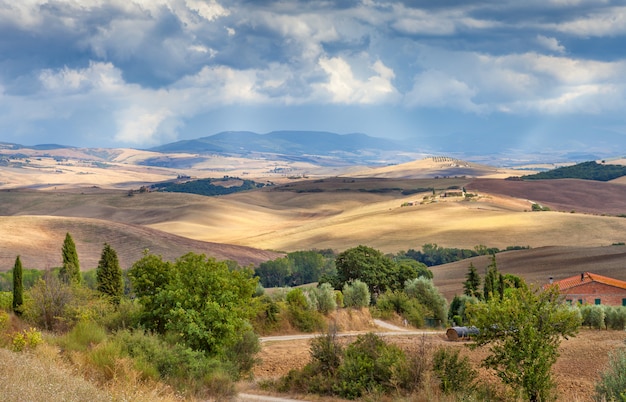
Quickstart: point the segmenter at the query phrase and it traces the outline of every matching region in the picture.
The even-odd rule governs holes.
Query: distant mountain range
[[[296,159],[303,160],[324,157],[340,157],[348,162],[379,162],[386,159],[383,155],[391,152],[396,153],[400,151],[411,152],[416,152],[416,149],[406,149],[405,144],[386,139],[372,137],[364,134],[358,133],[340,135],[335,133],[315,131],[275,131],[265,134],[261,134],[245,131],[228,131],[196,139],[179,141],[154,147],[148,150],[163,153],[182,152],[196,154],[217,154],[235,156],[245,156],[269,154],[282,156],[291,160]]]
[[[264,134],[247,131],[227,131],[200,138],[173,142],[149,148],[149,151],[167,154],[174,153],[188,153],[201,158],[214,155],[255,158],[265,158],[275,160],[309,162],[320,166],[383,165],[403,163],[433,155],[445,155],[476,162],[504,166],[512,166],[530,163],[568,162],[578,162],[603,159],[617,156],[554,150],[537,153],[508,149],[490,153],[486,147],[484,155],[472,150],[470,146],[461,146],[452,138],[439,138],[439,145],[435,150],[424,145],[428,143],[437,143],[432,138],[428,141],[408,140],[395,140],[373,137],[361,133],[341,134],[319,131],[275,131]],[[0,149],[15,151],[26,149],[49,151],[61,149],[82,149],[73,146],[50,144],[43,144],[31,146],[0,142]],[[156,156],[145,160],[142,164],[160,166],[182,163],[179,157],[175,163]],[[82,152],[97,155],[102,154],[102,149],[86,148]]]

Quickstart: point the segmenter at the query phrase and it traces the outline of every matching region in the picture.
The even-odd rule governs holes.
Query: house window
[[[595,298],[595,305],[600,305],[601,303],[601,299],[597,298],[596,300]]]
[[[572,305],[572,301],[571,299],[567,299],[566,302],[567,304],[571,306]],[[626,301],[626,299],[623,299],[623,302]]]
[[[626,298],[623,298],[622,301],[622,306],[626,306]]]
[[[583,299],[578,299],[578,304],[582,305],[583,303]]]

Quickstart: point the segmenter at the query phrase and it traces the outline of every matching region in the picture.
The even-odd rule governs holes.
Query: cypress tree
[[[68,283],[80,283],[81,281],[80,267],[75,244],[71,236],[68,231],[63,244],[62,251],[63,264],[60,271],[60,275],[63,282]]]
[[[477,271],[473,263],[470,263],[466,276],[466,280],[464,283],[464,294],[468,296],[474,297],[481,298],[481,293],[479,289],[480,288],[481,280],[480,276]]]
[[[23,272],[21,260],[19,254],[15,261],[13,272],[13,300],[12,304],[13,310],[16,315],[21,315],[22,311],[21,310],[23,303]]]
[[[493,297],[502,298],[503,292],[503,288],[504,284],[500,274],[497,267],[496,258],[495,254],[492,254],[491,258],[491,262],[487,268],[484,280],[484,293],[483,295],[485,300],[489,300]]]
[[[113,303],[119,304],[124,289],[123,282],[122,273],[116,252],[109,244],[105,243],[98,265],[96,272],[97,286],[97,290],[110,297]]]

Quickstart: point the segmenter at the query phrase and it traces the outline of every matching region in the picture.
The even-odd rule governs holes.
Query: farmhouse
[[[548,286],[557,286],[568,303],[593,304],[599,305],[601,304],[615,306],[626,306],[626,281],[616,279],[588,272],[584,272],[579,275],[574,276],[557,281]]]

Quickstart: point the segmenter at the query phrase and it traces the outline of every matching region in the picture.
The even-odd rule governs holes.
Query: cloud
[[[465,83],[440,71],[425,71],[417,76],[412,90],[406,94],[405,99],[407,106],[412,107],[441,108],[452,108],[467,112],[481,113],[484,107],[476,104],[471,100],[478,92]]]
[[[541,35],[537,35],[537,43],[544,48],[550,51],[555,52],[561,54],[565,53],[565,47],[560,44],[556,38],[548,37]]]
[[[576,36],[585,37],[598,37],[623,35],[626,31],[626,7],[622,6],[618,7],[604,7],[590,12],[581,17],[577,17],[561,22],[544,24],[546,28]]]
[[[370,68],[378,74],[370,76],[366,80],[361,80],[354,76],[351,66],[347,61],[338,57],[333,58],[321,58],[318,65],[325,71],[328,76],[328,80],[321,84],[315,85],[330,95],[331,101],[335,103],[354,104],[372,104],[395,100],[398,94],[391,81],[394,77],[394,72],[378,60]]]
[[[403,120],[407,132],[434,112],[448,120],[491,116],[568,119],[575,115],[600,116],[620,121],[626,95],[626,60],[620,47],[626,33],[626,8],[611,0],[530,0],[522,3],[509,0],[386,1],[382,0],[340,1],[153,0],[0,0],[0,37],[12,39],[0,42],[0,131],[14,135],[65,135],[139,146],[194,135],[193,119],[222,110],[282,108],[286,111],[322,108],[348,108],[365,112],[370,122],[396,111],[391,125]],[[250,124],[281,129],[284,119],[250,111]],[[337,112],[326,128],[346,126]],[[211,131],[210,121],[202,130]]]

